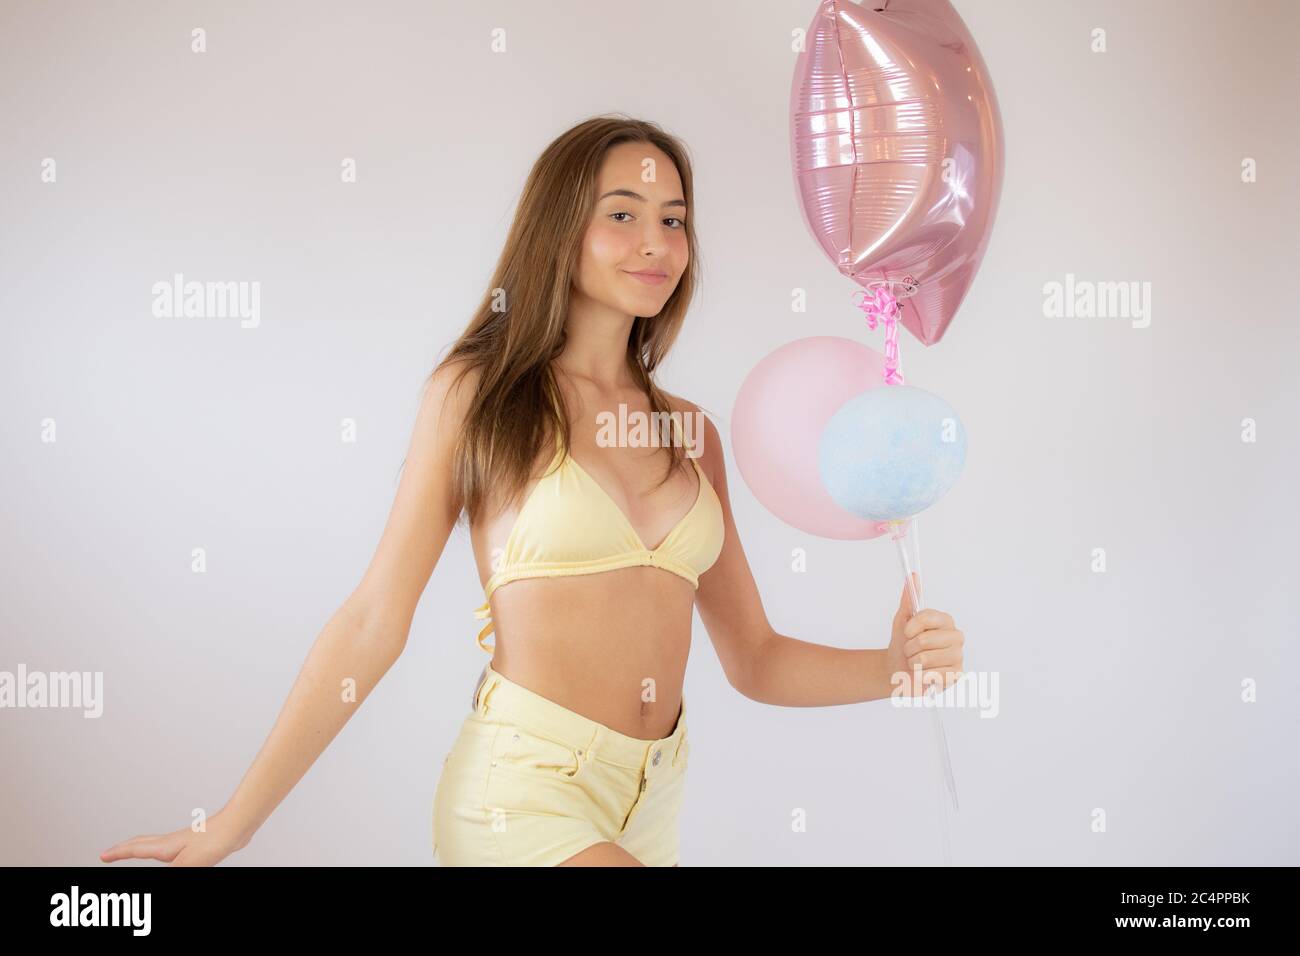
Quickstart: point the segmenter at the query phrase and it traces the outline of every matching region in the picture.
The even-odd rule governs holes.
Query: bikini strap
[[[489,645],[484,643],[484,638],[489,634],[494,632],[494,623],[490,618],[490,602],[485,601],[483,605],[475,611],[475,617],[480,620],[487,619],[488,622],[479,633],[477,637],[477,641],[480,647],[485,651],[489,653],[494,653],[494,645]]]
[[[668,412],[670,419],[673,423],[675,428],[684,448],[685,448],[685,436],[682,424],[679,416],[671,412]],[[689,454],[689,449],[687,449],[687,457],[694,465],[696,469],[702,475],[702,470],[698,462],[698,458]]]

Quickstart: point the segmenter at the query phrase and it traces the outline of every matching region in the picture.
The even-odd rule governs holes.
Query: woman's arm
[[[731,685],[746,697],[765,703],[783,706],[826,706],[889,698],[898,682],[907,696],[917,696],[928,682],[952,683],[961,664],[962,635],[948,614],[930,609],[912,616],[906,590],[893,622],[889,647],[874,649],[846,649],[808,642],[776,633],[768,620],[732,516],[720,435],[711,421],[705,416],[705,447],[700,463],[722,502],[725,524],[725,541],[717,562],[701,576],[695,603]]]
[[[210,818],[203,834],[186,828],[167,834],[133,838],[100,854],[104,862],[134,857],[158,859],[181,865],[209,865],[244,846],[344,726],[404,649],[415,608],[461,510],[452,493],[452,457],[475,376],[467,374],[457,388],[452,386],[453,368],[443,367],[431,378],[421,401],[395,501],[374,556],[358,587],[334,614],[317,637],[267,739],[226,805]]]

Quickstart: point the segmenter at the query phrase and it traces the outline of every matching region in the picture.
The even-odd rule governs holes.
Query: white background
[[[772,625],[783,634],[839,646],[883,647],[902,581],[890,544],[812,539],[769,514],[747,490],[729,450],[731,404],[748,371],[774,348],[803,335],[850,335],[883,347],[800,221],[789,169],[790,34],[812,20],[815,2],[130,3],[4,2],[0,17],[0,669],[103,671],[106,700],[98,721],[64,710],[0,710],[0,863],[90,865],[114,841],[188,825],[192,808],[219,809],[262,744],[317,633],[364,572],[392,502],[423,379],[480,300],[532,159],[560,131],[593,114],[619,111],[658,122],[690,146],[705,280],[661,383],[711,413],[725,440],[734,513]],[[957,864],[1298,864],[1296,652],[1297,301],[1300,7],[1288,2],[956,2],[993,75],[1006,133],[1005,186],[986,259],[956,321],[934,348],[900,337],[906,380],[944,396],[962,415],[971,449],[961,482],[921,520],[927,604],[951,612],[966,635],[966,667],[999,674],[999,716],[945,713],[961,805],[952,840]],[[932,864],[941,860],[930,715],[874,704],[802,709],[761,706],[730,689],[699,621],[687,678],[693,757],[683,816],[682,864]],[[472,612],[483,600],[466,535],[457,532],[429,582],[403,658],[233,864],[429,864],[429,810],[438,774],[484,661]],[[260,281],[262,322],[152,317],[152,284],[178,272],[198,281]],[[1077,280],[1151,282],[1152,320],[1045,318],[1043,285]],[[339,442],[340,419],[357,419],[358,443]],[[191,548],[207,549],[207,574],[190,573]],[[359,182],[339,183],[343,158],[357,159]],[[208,53],[189,52],[193,27],[207,29]],[[808,290],[809,312],[791,313],[792,289]],[[1258,161],[1258,183],[1240,182],[1244,157]],[[39,181],[44,158],[57,160],[57,184]],[[791,571],[793,549],[807,549],[808,572]],[[40,441],[43,419],[57,421],[57,443]],[[490,52],[494,28],[506,29],[507,52]],[[1090,51],[1096,27],[1107,30],[1107,53]],[[1242,419],[1257,421],[1258,441],[1242,442]],[[1257,681],[1258,702],[1242,702],[1242,681]],[[1106,573],[1092,572],[1093,549],[1105,548]]]

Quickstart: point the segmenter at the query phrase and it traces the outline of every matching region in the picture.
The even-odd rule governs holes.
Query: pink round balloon
[[[941,339],[969,288],[986,249],[1000,195],[1003,172],[1003,130],[994,90],[981,56],[963,21],[947,0],[871,0],[866,4],[837,0],[824,0],[811,24],[794,72],[790,107],[792,163],[800,205],[808,228],[839,271],[862,285],[887,280],[902,306],[901,324],[928,347]]]
[[[744,481],[756,498],[777,517],[799,530],[827,538],[853,540],[874,538],[888,530],[884,523],[865,520],[839,506],[826,491],[819,474],[817,449],[822,432],[842,404],[873,387],[884,387],[885,356],[857,340],[822,335],[793,341],[775,350],[756,365],[741,386],[732,413],[731,434],[733,453]]]

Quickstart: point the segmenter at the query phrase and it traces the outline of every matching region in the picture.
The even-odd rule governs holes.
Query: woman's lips
[[[668,279],[666,275],[658,274],[631,272],[627,272],[631,277],[647,284],[656,285],[664,282]]]

